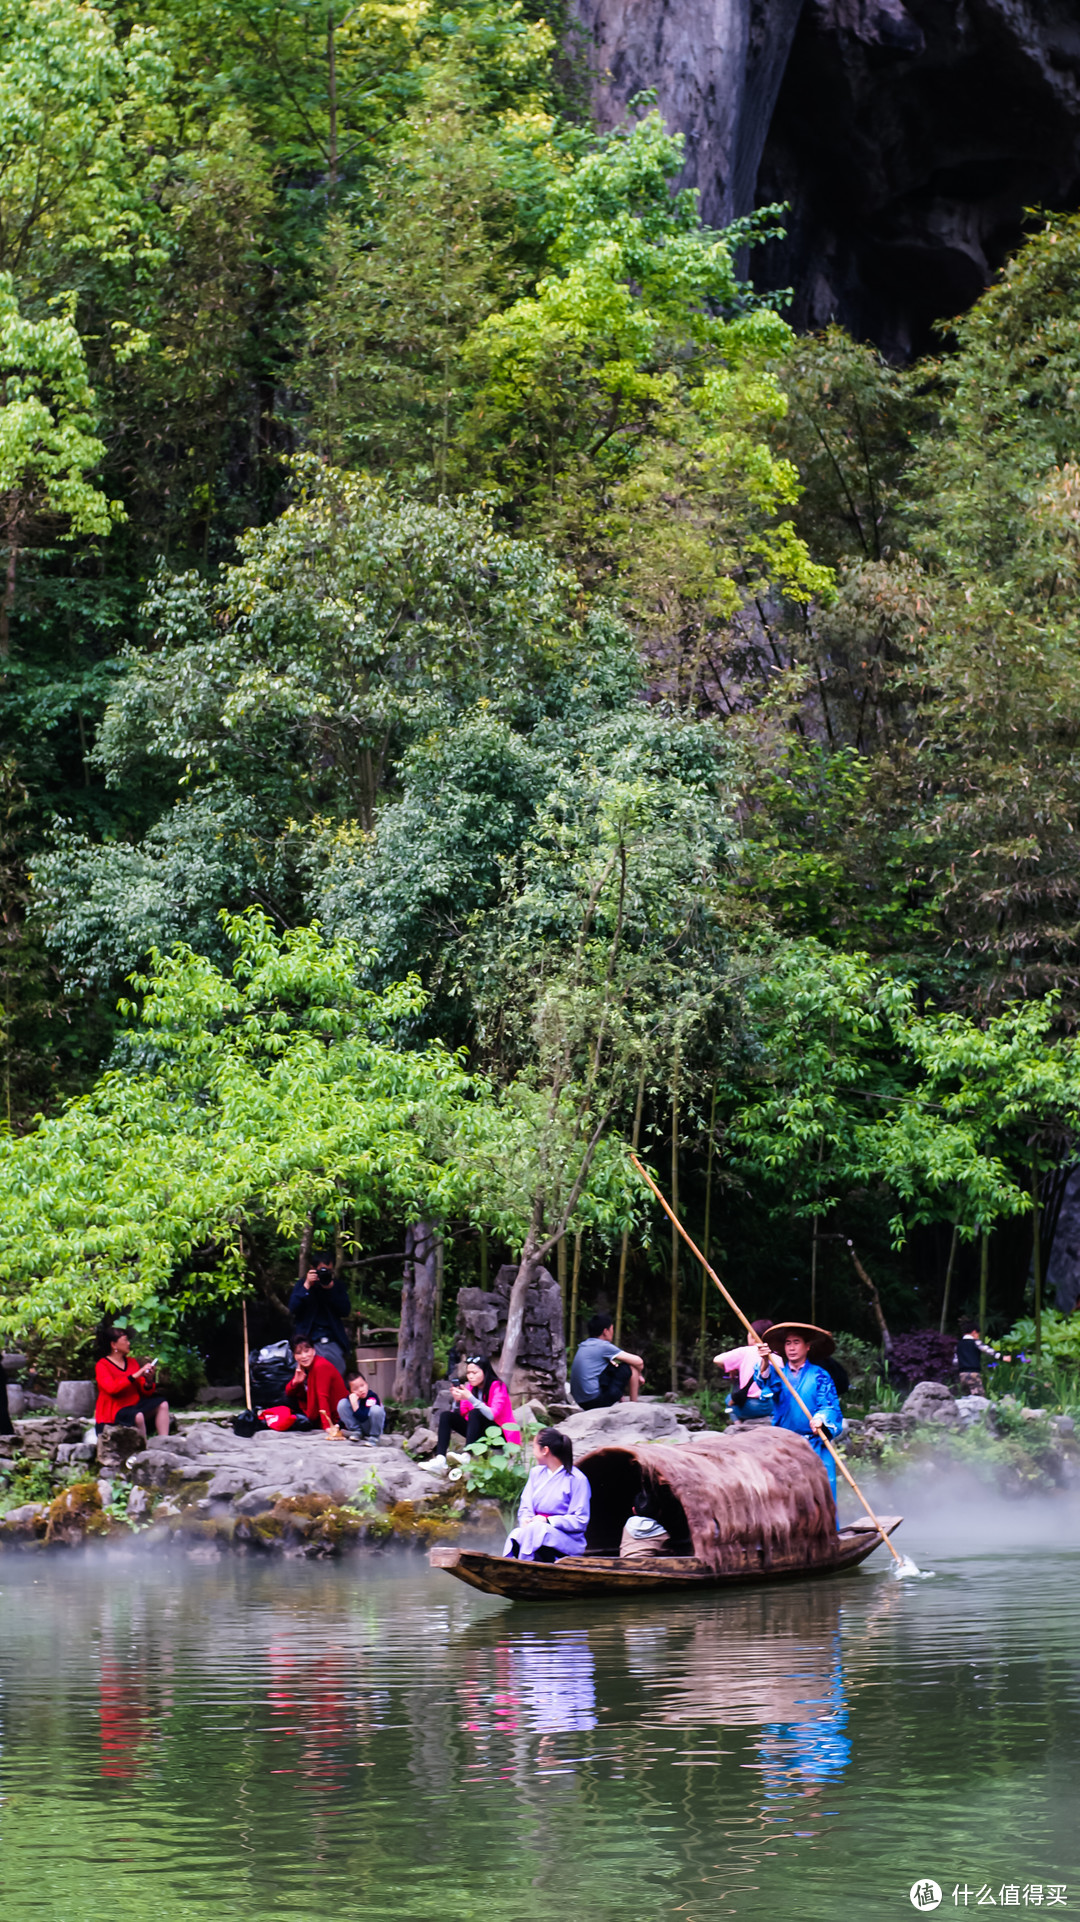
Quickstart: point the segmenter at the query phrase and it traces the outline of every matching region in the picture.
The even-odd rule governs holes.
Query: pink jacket
[[[495,1423],[502,1427],[507,1441],[520,1444],[521,1432],[514,1419],[512,1405],[508,1389],[501,1381],[495,1381],[484,1399],[492,1411]],[[467,1387],[458,1404],[459,1412],[467,1419],[475,1403],[474,1394]]]
[[[755,1369],[761,1359],[757,1347],[747,1345],[724,1353],[714,1357],[714,1364],[722,1368],[727,1374],[738,1372],[740,1390],[751,1384],[749,1394],[752,1399],[760,1398],[761,1390],[757,1383],[753,1380]]]

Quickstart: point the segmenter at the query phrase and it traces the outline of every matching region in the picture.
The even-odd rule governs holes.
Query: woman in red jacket
[[[112,1424],[133,1426],[146,1438],[148,1420],[153,1419],[155,1431],[161,1437],[169,1434],[169,1406],[164,1396],[153,1393],[154,1360],[139,1365],[132,1356],[130,1338],[124,1329],[106,1323],[99,1335],[95,1374],[98,1390],[95,1414],[96,1426]]]

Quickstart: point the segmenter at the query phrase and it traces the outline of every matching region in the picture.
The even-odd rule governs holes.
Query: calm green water
[[[204,1922],[289,1915],[296,1922],[360,1916],[456,1922],[651,1922],[655,1919],[911,1917],[910,1884],[929,1875],[945,1888],[939,1915],[956,1915],[952,1889],[1018,1891],[1066,1885],[1067,1914],[1080,1910],[1080,1554],[1051,1550],[1049,1528],[1031,1523],[1030,1545],[1006,1539],[1017,1513],[995,1510],[978,1519],[905,1529],[906,1544],[936,1579],[899,1585],[876,1563],[841,1579],[677,1604],[620,1604],[599,1621],[578,1609],[540,1612],[489,1601],[413,1561],[274,1567],[126,1559],[0,1563],[0,1906],[8,1922]]]

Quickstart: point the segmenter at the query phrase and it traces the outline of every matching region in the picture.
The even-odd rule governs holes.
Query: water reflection
[[[1033,1582],[1029,1562],[915,1588],[869,1577],[591,1609],[508,1609],[414,1568],[249,1568],[53,1570],[45,1584],[0,1568],[0,1666],[6,1725],[0,1776],[7,1913],[24,1922],[94,1922],[82,1892],[119,1834],[109,1912],[121,1922],[145,1904],[145,1877],[153,1876],[155,1922],[314,1922],[367,1909],[402,1922],[520,1922],[662,1922],[668,1917],[758,1919],[791,1906],[790,1872],[798,1864],[800,1922],[832,1922],[843,1889],[871,1889],[859,1913],[893,1918],[916,1873],[934,1874],[950,1851],[956,1880],[1068,1882],[1074,1756],[1080,1744],[1080,1673],[1074,1665],[1075,1570],[1063,1556]]]
[[[767,1803],[795,1794],[807,1795],[841,1779],[851,1759],[851,1742],[847,1732],[848,1713],[838,1635],[834,1640],[832,1661],[825,1669],[819,1660],[810,1665],[810,1673],[791,1673],[785,1678],[792,1698],[790,1718],[766,1725],[759,1751]]]

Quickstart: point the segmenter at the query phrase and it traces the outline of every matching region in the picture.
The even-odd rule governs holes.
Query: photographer
[[[309,1341],[319,1355],[331,1362],[340,1375],[346,1375],[349,1340],[342,1318],[350,1313],[350,1301],[345,1283],[337,1277],[332,1266],[324,1261],[311,1267],[294,1288],[288,1304],[295,1328],[294,1350],[299,1340]]]

